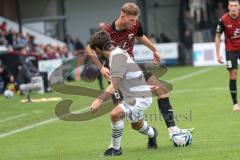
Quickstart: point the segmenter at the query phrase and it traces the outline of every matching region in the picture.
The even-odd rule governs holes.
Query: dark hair
[[[110,37],[106,32],[102,31],[99,31],[95,33],[90,39],[90,44],[89,44],[91,48],[91,49],[96,50],[96,48],[99,48],[101,50],[109,50],[112,45],[112,42]]]

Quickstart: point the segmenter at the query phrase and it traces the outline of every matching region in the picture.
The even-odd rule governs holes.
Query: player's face
[[[133,27],[133,26],[136,22],[138,18],[138,16],[128,15],[125,14],[123,17],[122,21],[124,26],[125,26],[125,28],[129,29]]]
[[[239,6],[239,2],[229,2],[228,8],[229,10],[230,15],[234,16],[238,16],[240,7]]]

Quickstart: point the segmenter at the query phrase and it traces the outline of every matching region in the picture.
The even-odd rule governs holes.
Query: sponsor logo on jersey
[[[238,36],[240,32],[240,28],[236,28],[234,32],[234,36]]]
[[[231,39],[236,39],[240,37],[240,28],[236,28],[234,31],[234,36],[231,37]]]

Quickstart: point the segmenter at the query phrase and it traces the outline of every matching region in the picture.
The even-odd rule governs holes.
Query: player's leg
[[[173,109],[170,103],[170,100],[167,93],[168,89],[163,84],[160,80],[150,73],[149,73],[145,76],[146,81],[148,85],[156,85],[160,87],[157,90],[153,92],[157,97],[158,101],[158,106],[160,111],[162,115],[166,125],[168,129],[170,139],[171,137],[172,139],[172,135],[183,130],[187,130],[191,132],[194,130],[192,129],[179,129],[176,125],[174,118],[174,114]]]
[[[227,68],[229,72],[229,76],[230,78],[229,83],[229,87],[230,91],[233,104],[233,111],[240,111],[239,104],[238,106],[237,93],[237,79],[238,59],[239,58],[235,55],[239,53],[233,52],[228,52],[226,58],[227,56]]]
[[[233,105],[238,104],[237,95],[237,69],[231,69],[233,70],[229,70],[229,74],[230,78],[229,83],[229,87],[232,99]]]
[[[176,126],[174,119],[174,115],[172,107],[170,103],[169,97],[168,96],[167,89],[162,84],[159,80],[158,78],[157,78],[153,75],[151,75],[146,81],[148,85],[152,85],[159,86],[159,88],[152,92],[157,96],[158,102],[158,106],[161,113],[163,117],[167,127],[168,128],[175,126]],[[152,73],[147,73],[150,74]]]
[[[122,107],[116,106],[111,112],[110,117],[111,115],[112,131],[112,139],[110,147],[104,152],[104,155],[107,156],[118,156],[122,154],[121,146],[121,142],[122,136],[124,125],[123,119],[125,114],[124,115],[124,111],[120,108]]]
[[[125,114],[127,118],[131,123],[133,129],[138,131],[143,134],[148,136],[148,148],[151,149],[156,149],[157,147],[157,138],[158,134],[156,129],[152,127],[145,121],[144,120],[144,110],[150,107],[150,106],[152,102],[152,97],[148,97],[142,98],[135,98],[135,103],[129,103],[132,105],[125,105]]]
[[[172,107],[170,103],[170,101],[168,95],[168,90],[166,86],[165,87],[163,83],[161,83],[159,79],[153,75],[142,66],[140,66],[144,74],[145,79],[148,85],[152,85],[159,86],[159,87],[156,91],[152,92],[157,96],[158,102],[158,106],[159,110],[161,113],[164,119],[165,123],[168,129],[169,128],[176,126],[174,118],[174,115]]]
[[[142,120],[139,121],[135,123],[131,123],[132,128],[135,130],[139,131],[140,133],[148,136],[148,148],[151,149],[157,149],[158,145],[157,144],[157,139],[158,133],[156,129],[150,126],[147,122],[142,119]]]

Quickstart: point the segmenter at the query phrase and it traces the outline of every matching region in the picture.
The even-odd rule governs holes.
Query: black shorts
[[[238,59],[240,59],[240,51],[227,51],[226,54],[226,66],[228,70],[238,69]]]
[[[143,74],[146,82],[152,75],[152,73],[146,69],[147,68],[143,65],[145,64],[138,64],[141,69],[143,72]]]

